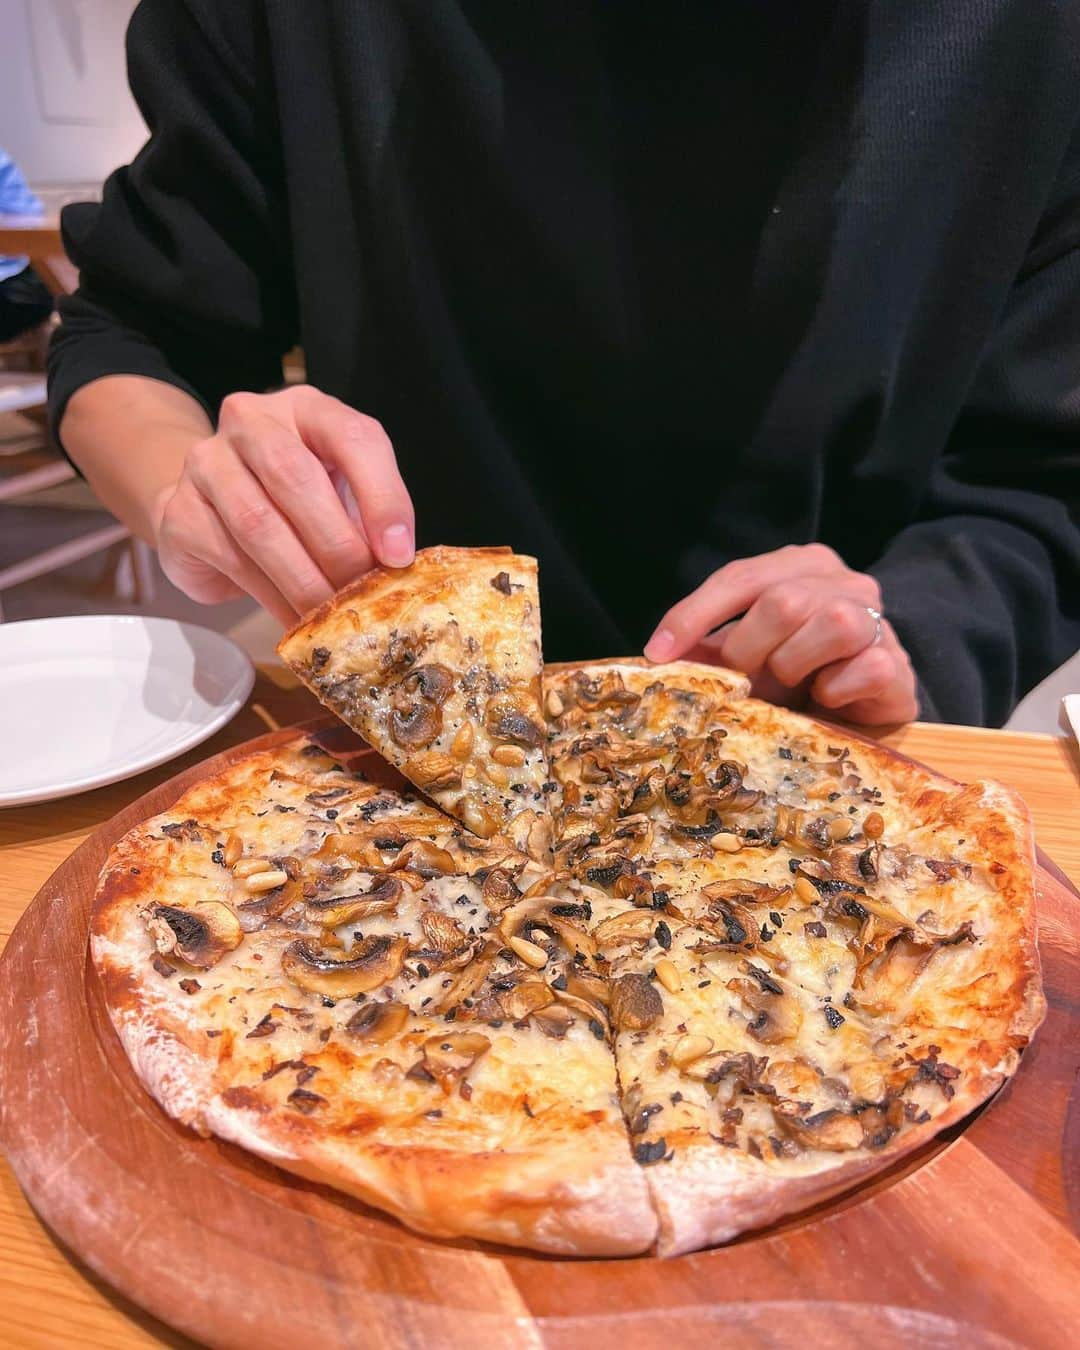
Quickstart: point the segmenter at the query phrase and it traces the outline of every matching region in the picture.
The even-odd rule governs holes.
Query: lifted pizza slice
[[[440,806],[484,839],[501,833],[533,857],[545,858],[550,854],[552,793],[541,702],[542,655],[536,560],[504,549],[438,547],[420,551],[411,567],[395,570],[376,568],[317,609],[283,638],[277,651],[318,698]]]

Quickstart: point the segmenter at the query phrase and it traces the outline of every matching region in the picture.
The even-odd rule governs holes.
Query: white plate
[[[255,675],[250,660],[233,642],[207,629],[164,619],[129,616],[79,616],[0,624],[0,807],[56,799],[120,780],[169,760],[208,738],[236,714],[251,691]]]

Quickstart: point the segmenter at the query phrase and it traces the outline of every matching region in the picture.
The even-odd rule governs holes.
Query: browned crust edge
[[[537,566],[536,560],[526,555],[516,555],[509,546],[468,548],[440,545],[417,551],[413,564],[401,568],[375,567],[341,589],[298,621],[277,643],[276,650],[286,661],[285,649],[306,632],[319,626],[331,615],[346,605],[353,603],[371,604],[383,593],[407,582],[411,586],[421,587],[434,577],[443,577],[450,573],[512,558],[535,570]]]

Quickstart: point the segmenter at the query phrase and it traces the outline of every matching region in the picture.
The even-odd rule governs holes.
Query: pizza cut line
[[[114,1024],[141,1081],[173,1117],[352,1194],[432,1236],[464,1236],[567,1255],[674,1254],[721,1242],[816,1202],[893,1163],[986,1099],[1013,1071],[1044,1010],[1034,936],[1032,840],[1023,805],[997,784],[957,785],[833,729],[750,698],[743,677],[709,666],[622,661],[548,667],[536,702],[551,790],[523,805],[529,828],[473,832],[458,815],[344,769],[315,739],[300,735],[203,781],[117,843],[103,871],[92,924],[92,953]]]

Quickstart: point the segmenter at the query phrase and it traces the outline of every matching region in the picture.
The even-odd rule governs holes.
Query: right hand
[[[237,393],[223,400],[216,434],[195,444],[186,456],[178,482],[159,497],[154,514],[155,535],[163,571],[180,590],[201,603],[219,603],[248,593],[286,626],[379,562],[395,568],[411,563],[414,553],[414,511],[390,441],[379,422],[310,387],[297,386],[266,395]]]

